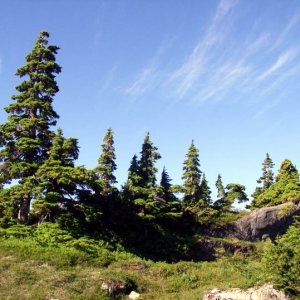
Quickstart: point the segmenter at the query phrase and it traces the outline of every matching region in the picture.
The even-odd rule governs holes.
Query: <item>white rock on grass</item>
[[[236,289],[231,289],[227,291],[221,291],[217,289],[214,289],[204,296],[203,300],[272,300],[291,300],[291,298],[283,292],[277,290],[270,284],[266,284],[260,287],[252,288],[246,290]]]
[[[129,294],[129,299],[130,299],[134,300],[139,298],[140,294],[133,291]]]

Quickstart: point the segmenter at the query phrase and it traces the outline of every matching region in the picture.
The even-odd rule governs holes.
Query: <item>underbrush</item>
[[[86,238],[75,239],[71,237],[66,237],[63,231],[57,233],[57,235],[51,234],[51,228],[47,228],[48,237],[40,233],[38,236],[34,230],[18,236],[14,236],[13,229],[9,231],[1,231],[0,264],[0,299],[76,299],[109,299],[107,294],[101,290],[102,281],[120,281],[126,283],[129,293],[131,289],[142,294],[140,299],[177,299],[184,300],[201,299],[204,292],[215,287],[223,289],[235,287],[247,288],[264,282],[262,269],[259,260],[253,257],[244,258],[239,256],[226,256],[215,262],[180,262],[172,264],[163,262],[153,262],[134,255],[121,248],[113,249],[105,242]],[[126,299],[121,294],[118,299]]]

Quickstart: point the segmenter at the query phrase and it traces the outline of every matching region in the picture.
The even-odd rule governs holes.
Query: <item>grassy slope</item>
[[[2,237],[0,241],[0,299],[7,299],[76,299],[110,299],[100,288],[103,280],[120,280],[127,283],[131,289],[141,293],[140,299],[177,299],[184,300],[201,299],[204,292],[215,287],[223,289],[233,287],[247,288],[263,282],[263,274],[260,263],[256,260],[237,256],[225,257],[215,262],[204,262],[200,263],[190,262],[181,262],[174,264],[169,264],[162,262],[156,263],[139,258],[123,251],[109,251],[105,248],[97,247],[97,255],[79,247],[62,244],[58,246],[54,244],[45,246],[33,239],[27,237],[19,239],[15,237],[6,238]],[[122,295],[119,299],[126,299]]]

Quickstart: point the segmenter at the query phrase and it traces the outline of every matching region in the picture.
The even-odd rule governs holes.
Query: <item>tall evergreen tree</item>
[[[141,157],[138,163],[139,168],[138,173],[140,177],[139,186],[145,188],[152,188],[155,186],[156,180],[156,175],[157,169],[155,166],[155,162],[162,157],[161,156],[158,152],[157,153],[158,148],[154,146],[152,142],[150,141],[150,137],[149,132],[147,132],[142,146]]]
[[[225,197],[225,190],[222,182],[222,178],[220,174],[218,174],[218,177],[216,183],[216,187],[218,192],[217,195],[218,198],[221,199]]]
[[[106,133],[103,140],[102,148],[102,152],[98,160],[98,165],[95,169],[95,171],[101,181],[103,187],[101,193],[104,195],[111,193],[113,189],[112,188],[115,183],[117,183],[116,177],[114,176],[114,172],[117,168],[115,161],[116,158],[115,153],[113,134],[112,128],[109,128]]]
[[[272,169],[274,166],[274,164],[268,153],[267,153],[264,161],[262,164],[262,173],[261,177],[256,182],[263,185],[260,187],[256,187],[255,191],[254,192],[251,196],[252,196],[254,200],[261,194],[267,190],[274,182],[274,174],[272,170]]]
[[[161,174],[161,178],[160,185],[162,189],[162,198],[166,200],[167,201],[172,201],[176,200],[176,198],[174,194],[172,193],[171,189],[172,185],[171,182],[172,180],[169,175],[165,167],[163,167],[163,170]]]
[[[33,49],[26,57],[26,65],[20,68],[16,71],[16,75],[27,79],[15,88],[19,93],[13,96],[14,103],[4,109],[9,114],[7,123],[0,126],[0,158],[3,183],[8,183],[15,179],[19,180],[20,188],[16,188],[14,193],[18,208],[18,222],[25,225],[28,221],[28,216],[32,198],[30,184],[25,186],[25,182],[34,177],[39,167],[48,157],[49,150],[51,146],[54,133],[50,128],[55,125],[59,117],[52,107],[53,97],[59,90],[55,78],[55,74],[61,73],[61,68],[56,62],[56,55],[59,48],[56,46],[47,46],[49,35],[47,31],[42,31],[36,41]]]
[[[208,182],[206,178],[205,173],[203,173],[203,174],[200,186],[200,201],[202,206],[207,207],[211,205],[211,200],[212,202],[211,195],[211,191],[208,185]]]
[[[130,201],[134,199],[136,194],[138,194],[138,184],[140,180],[140,178],[138,174],[139,168],[137,155],[135,154],[132,159],[130,163],[130,166],[128,170],[128,174],[127,179],[125,183],[122,187],[122,194],[124,199]]]
[[[199,154],[199,150],[195,147],[193,139],[191,144],[186,155],[186,158],[183,163],[183,172],[182,179],[184,180],[183,184],[184,192],[184,196],[183,200],[186,205],[196,204],[199,199],[200,185],[201,176],[202,172],[200,170]]]

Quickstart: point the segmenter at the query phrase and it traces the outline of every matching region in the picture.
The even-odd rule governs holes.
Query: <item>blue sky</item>
[[[216,176],[221,173],[225,185],[233,182],[245,185],[249,197],[256,186],[256,180],[261,174],[261,165],[268,151],[275,164],[275,174],[284,158],[289,158],[295,165],[300,166],[299,112],[300,60],[300,2],[296,0],[247,0],[180,1],[176,0],[152,1],[107,0],[71,1],[64,0],[42,1],[38,0],[24,1],[1,1],[0,20],[0,101],[2,108],[12,102],[11,97],[15,92],[14,87],[22,80],[14,75],[17,68],[25,64],[24,58],[31,50],[39,32],[44,29],[50,32],[50,43],[61,48],[56,60],[62,67],[62,73],[56,77],[60,89],[53,104],[60,117],[58,124],[63,130],[65,137],[78,137],[81,153],[77,164],[83,164],[90,168],[95,167],[101,151],[102,138],[110,126],[115,133],[115,144],[118,168],[116,175],[120,185],[126,180],[127,172],[132,155],[140,153],[145,133],[150,131],[150,138],[163,156],[157,164],[159,178],[164,164],[174,184],[181,184],[182,164],[192,139],[199,150],[201,169],[206,175],[214,196]],[[7,114],[0,109],[0,123],[6,122]]]

